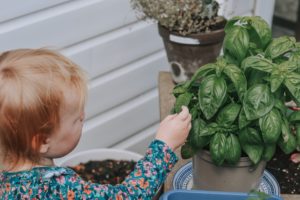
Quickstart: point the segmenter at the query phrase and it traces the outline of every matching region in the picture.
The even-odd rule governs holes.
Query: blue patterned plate
[[[193,184],[192,181],[192,162],[189,162],[180,168],[176,173],[173,180],[173,188],[176,189],[185,189],[189,190],[191,189]],[[258,190],[267,194],[272,195],[280,195],[280,190],[279,185],[275,178],[271,173],[266,170],[265,170],[263,174],[262,180],[259,186]]]

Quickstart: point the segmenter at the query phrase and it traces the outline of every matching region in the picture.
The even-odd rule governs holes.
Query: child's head
[[[83,117],[83,109],[87,90],[85,77],[79,67],[61,54],[45,49],[22,49],[5,52],[0,55],[0,137],[1,149],[4,153],[6,159],[10,158],[15,162],[26,160],[37,164],[42,157],[54,158],[62,156],[70,152],[76,145],[79,139],[81,133]]]

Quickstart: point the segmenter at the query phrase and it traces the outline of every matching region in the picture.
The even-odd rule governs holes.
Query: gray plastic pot
[[[234,166],[222,165],[224,166],[217,166],[212,162],[209,151],[199,151],[193,158],[193,189],[212,190],[216,191],[239,192],[248,192],[253,189],[257,189],[260,183],[267,162],[261,161],[256,167],[252,164],[248,157],[242,157],[238,163]]]

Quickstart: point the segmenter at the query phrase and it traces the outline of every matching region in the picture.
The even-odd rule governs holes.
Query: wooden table
[[[175,102],[175,98],[172,94],[172,90],[174,86],[171,75],[169,72],[160,72],[159,75],[159,93],[160,113],[160,118],[161,120],[165,118],[170,112],[171,109]],[[185,160],[182,159],[180,155],[180,149],[179,149],[175,152],[179,158],[178,162],[174,167],[172,171],[167,178],[164,185],[164,192],[166,192],[172,189],[172,181],[175,174],[179,168],[188,162],[192,160],[191,159]],[[286,200],[300,200],[300,195],[292,195],[282,194],[282,197]]]

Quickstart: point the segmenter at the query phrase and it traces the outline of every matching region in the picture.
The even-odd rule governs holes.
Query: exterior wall
[[[217,0],[220,4],[220,14],[225,16],[226,18],[230,18],[234,16],[251,16],[256,15],[260,16],[266,20],[270,25],[272,24],[273,12],[274,12],[275,0],[246,0],[248,1],[242,0]]]
[[[274,15],[285,19],[290,21],[295,22],[297,21],[297,14],[299,1],[297,0],[276,0],[275,2],[275,6]]]
[[[136,19],[135,13],[131,10],[129,0],[29,0],[23,1],[11,0],[2,2],[3,9],[0,14],[0,51],[18,48],[33,48],[46,47],[57,49],[80,65],[87,73],[89,77],[89,98],[87,103],[85,124],[81,140],[74,152],[88,149],[109,147],[129,149],[143,154],[145,149],[154,136],[159,122],[159,112],[157,83],[159,71],[168,71],[169,69],[161,38],[159,36],[155,24],[143,22]],[[235,15],[242,15],[265,14],[257,2],[264,2],[270,9],[267,18],[271,21],[273,0],[219,0],[222,4],[221,8],[227,17]]]

